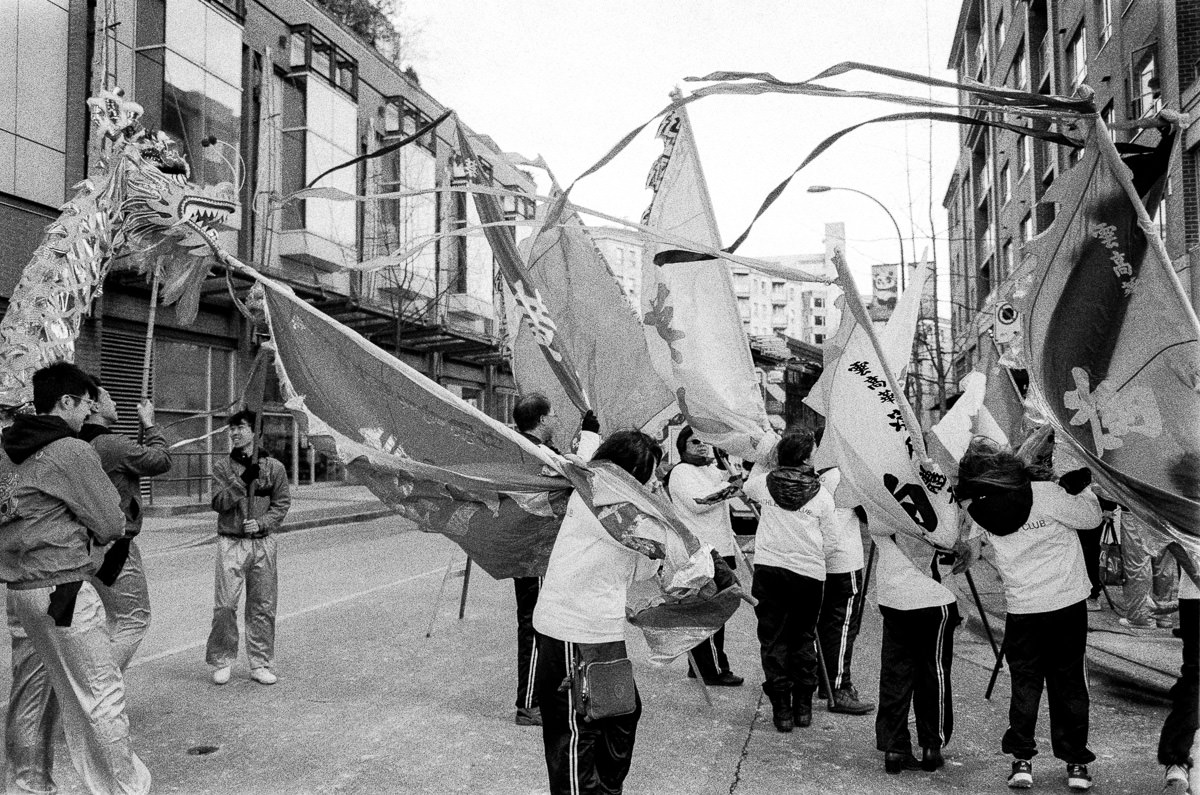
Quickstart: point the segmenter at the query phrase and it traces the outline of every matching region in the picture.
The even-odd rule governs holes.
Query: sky
[[[401,21],[417,29],[410,59],[427,91],[507,151],[546,159],[561,184],[567,184],[605,154],[622,137],[666,106],[672,88],[691,89],[685,78],[722,70],[768,72],[785,81],[804,80],[841,61],[860,61],[953,80],[946,67],[960,3],[946,0],[851,0],[843,2],[804,0],[524,0],[510,3],[475,0],[404,0]],[[931,227],[943,283],[946,268],[946,214],[941,204],[958,155],[958,127],[944,123],[888,122],[851,133],[806,167],[758,224],[738,253],[763,256],[822,252],[825,222],[846,224],[847,254],[862,293],[869,293],[869,264],[896,261],[898,245],[892,221],[870,200],[845,191],[810,194],[804,188],[821,183],[869,192],[891,211],[900,226],[909,262],[929,247]],[[768,192],[786,177],[823,138],[860,121],[913,108],[876,101],[790,96],[712,96],[688,107],[724,243],[741,233]],[[663,151],[651,125],[612,163],[581,181],[571,194],[577,204],[637,221],[652,196],[644,184],[651,163]],[[859,73],[828,81],[837,87],[930,96],[928,87]],[[953,100],[953,92],[937,88],[933,97]]]

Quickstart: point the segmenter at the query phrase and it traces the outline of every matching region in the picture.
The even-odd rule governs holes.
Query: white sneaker
[[[263,667],[259,667],[251,670],[250,675],[251,679],[263,685],[274,685],[277,681],[277,677],[269,668]]]
[[[1188,769],[1180,765],[1170,765],[1166,771],[1163,789],[1163,795],[1185,795],[1189,792],[1188,773]]]
[[[214,670],[213,670],[211,678],[213,683],[217,685],[225,685],[230,681],[231,675],[231,666],[225,666]]]

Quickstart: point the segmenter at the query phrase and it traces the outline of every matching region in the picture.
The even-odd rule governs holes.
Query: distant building
[[[632,306],[636,309],[640,309],[642,274],[642,261],[644,249],[643,236],[641,232],[627,227],[614,226],[588,227],[589,233]]]

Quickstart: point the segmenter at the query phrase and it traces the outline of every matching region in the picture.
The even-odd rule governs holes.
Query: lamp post
[[[896,231],[900,251],[899,278],[900,292],[905,289],[906,273],[906,266],[904,253],[903,238],[900,228],[894,216],[883,203],[870,194],[858,189],[838,186],[814,185],[807,188],[808,193],[821,193],[836,190],[852,192],[868,198],[880,207],[887,215],[891,221]]]

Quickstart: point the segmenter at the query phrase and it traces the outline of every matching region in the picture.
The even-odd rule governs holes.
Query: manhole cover
[[[186,754],[191,755],[199,756],[211,754],[219,750],[219,746],[211,745],[199,745],[188,749]]]

